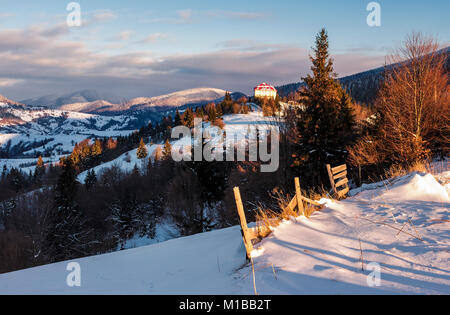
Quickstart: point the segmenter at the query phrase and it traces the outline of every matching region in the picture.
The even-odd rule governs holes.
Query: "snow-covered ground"
[[[321,212],[317,212],[309,219],[302,217],[282,223],[271,235],[256,246],[257,255],[253,258],[256,290],[260,294],[450,294],[450,249],[449,216],[450,204],[449,191],[444,188],[450,175],[449,171],[438,174],[441,184],[431,175],[415,173],[378,185],[374,185],[343,201],[324,200],[326,207]],[[66,282],[67,272],[65,262],[0,275],[0,294],[218,294],[254,294],[252,266],[245,262],[245,254],[239,226],[225,229],[172,240],[149,246],[77,260],[81,267],[81,287],[67,287]],[[368,268],[370,263],[378,263],[381,269],[381,287],[370,287],[367,283],[367,276],[373,271]]]

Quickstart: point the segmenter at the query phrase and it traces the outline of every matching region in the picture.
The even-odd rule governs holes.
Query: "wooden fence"
[[[265,226],[261,226],[254,228],[248,228],[247,223],[246,217],[240,193],[239,187],[235,187],[234,192],[238,214],[239,216],[243,240],[246,250],[247,259],[251,259],[251,253],[253,250],[253,242],[259,240],[261,235],[270,234],[270,231],[265,231],[269,228]],[[299,215],[305,214],[304,202],[308,203],[314,206],[322,208],[324,206],[317,202],[306,197],[302,196],[299,178],[295,178],[295,184],[296,194],[287,206],[290,211],[294,211],[297,207]]]
[[[332,168],[331,165],[327,164],[327,169],[330,181],[334,195],[335,198],[340,199],[344,198],[348,194],[349,190],[347,174],[347,167],[345,164],[337,167]]]

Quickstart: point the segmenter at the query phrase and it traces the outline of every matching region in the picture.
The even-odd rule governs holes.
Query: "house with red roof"
[[[271,98],[275,99],[277,95],[277,90],[272,86],[266,83],[263,83],[254,88],[254,97],[257,98]]]

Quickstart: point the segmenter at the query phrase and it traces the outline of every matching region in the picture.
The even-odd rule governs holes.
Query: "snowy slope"
[[[127,116],[104,116],[74,112],[48,109],[19,106],[13,106],[4,103],[0,103],[2,111],[0,113],[0,133],[41,134],[41,135],[64,134],[88,133],[92,130],[97,131],[103,131],[126,130],[128,126],[132,125],[136,118]]]
[[[363,192],[342,202],[327,201],[327,209],[314,215],[311,220],[301,218],[278,227],[272,236],[262,242],[263,255],[255,259],[256,283],[259,294],[364,294],[368,293],[417,294],[450,294],[450,288],[450,242],[449,221],[450,199],[447,191],[429,174],[413,174],[397,180],[392,184]],[[374,262],[381,265],[381,287],[367,287],[368,264]],[[241,272],[242,277],[248,277],[249,268]],[[360,259],[363,250],[364,272]],[[272,264],[276,271],[277,280],[274,277]],[[398,231],[403,229],[407,234]]]
[[[136,164],[139,167],[141,167],[143,162],[137,158],[137,149],[134,149],[123,154],[116,159],[106,163],[100,165],[93,168],[96,174],[102,174],[103,171],[111,168],[116,167],[120,168],[124,172],[130,173],[134,168]],[[148,152],[149,157],[154,157],[155,150],[157,149],[158,145],[146,145]],[[84,183],[86,177],[89,170],[79,174],[77,178],[79,182]]]
[[[135,98],[129,101],[126,105],[131,106],[141,105],[141,107],[158,106],[171,106],[176,107],[192,103],[197,103],[215,100],[225,95],[226,91],[224,90],[212,88],[198,88],[192,89],[179,91],[165,95],[158,96],[154,97],[141,97]]]
[[[432,176],[424,174],[410,174],[375,189],[376,185],[344,201],[338,202],[323,199],[327,206],[323,211],[315,213],[310,219],[300,218],[284,223],[276,229],[272,235],[256,246],[258,254],[254,258],[256,290],[261,294],[450,294],[450,274],[449,263],[450,255],[449,220],[450,200],[447,191],[443,194],[443,187]],[[77,289],[66,286],[66,262],[0,275],[0,294],[55,294],[254,294],[251,265],[245,263],[245,254],[239,226],[226,229],[173,240],[158,244],[110,254],[80,259],[82,284]],[[381,265],[381,287],[371,287],[367,286],[368,265],[371,261]],[[403,228],[404,233],[383,225],[370,222],[382,222],[399,229]],[[422,200],[424,186],[428,187],[426,201]],[[363,253],[364,271],[361,270],[361,247]]]
[[[8,161],[0,160],[0,167],[4,164],[22,164],[21,158],[36,158],[39,154],[51,157],[50,161],[58,161],[61,156],[71,152],[75,144],[88,138],[99,137],[115,137],[132,133],[136,126],[137,118],[132,116],[103,116],[76,112],[27,107],[6,103],[0,103],[0,149],[7,153],[4,157],[20,158],[16,161]]]
[[[0,275],[0,294],[11,294],[15,293],[30,294],[38,292],[42,293],[75,294],[170,294],[182,292],[193,294],[218,293],[228,293],[233,284],[233,279],[230,275],[238,268],[245,264],[245,258],[242,254],[242,242],[239,227],[233,227],[228,229],[201,234],[190,237],[173,240],[158,244],[101,256],[92,257],[79,260],[82,274],[82,287],[74,289],[66,286],[66,263],[59,263],[23,271]],[[49,288],[44,288],[48,282]]]

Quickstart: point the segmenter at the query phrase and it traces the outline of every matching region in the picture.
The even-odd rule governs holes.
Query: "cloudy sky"
[[[205,0],[129,0],[125,1],[107,0],[79,0],[81,11],[81,27],[67,27],[67,7],[70,1],[56,0],[0,0],[0,94],[16,100],[51,94],[60,94],[85,89],[94,89],[126,97],[153,96],[187,88],[210,87],[249,93],[254,86],[263,81],[276,85],[297,82],[310,71],[308,57],[316,34],[323,26],[329,30],[330,46],[338,75],[343,76],[383,65],[386,54],[399,45],[407,34],[415,30],[437,37],[443,44],[450,43],[450,2],[441,0],[423,1],[412,0],[378,1],[381,6],[381,27],[369,27],[366,22],[368,0],[280,0],[276,1],[232,0],[225,1]]]

